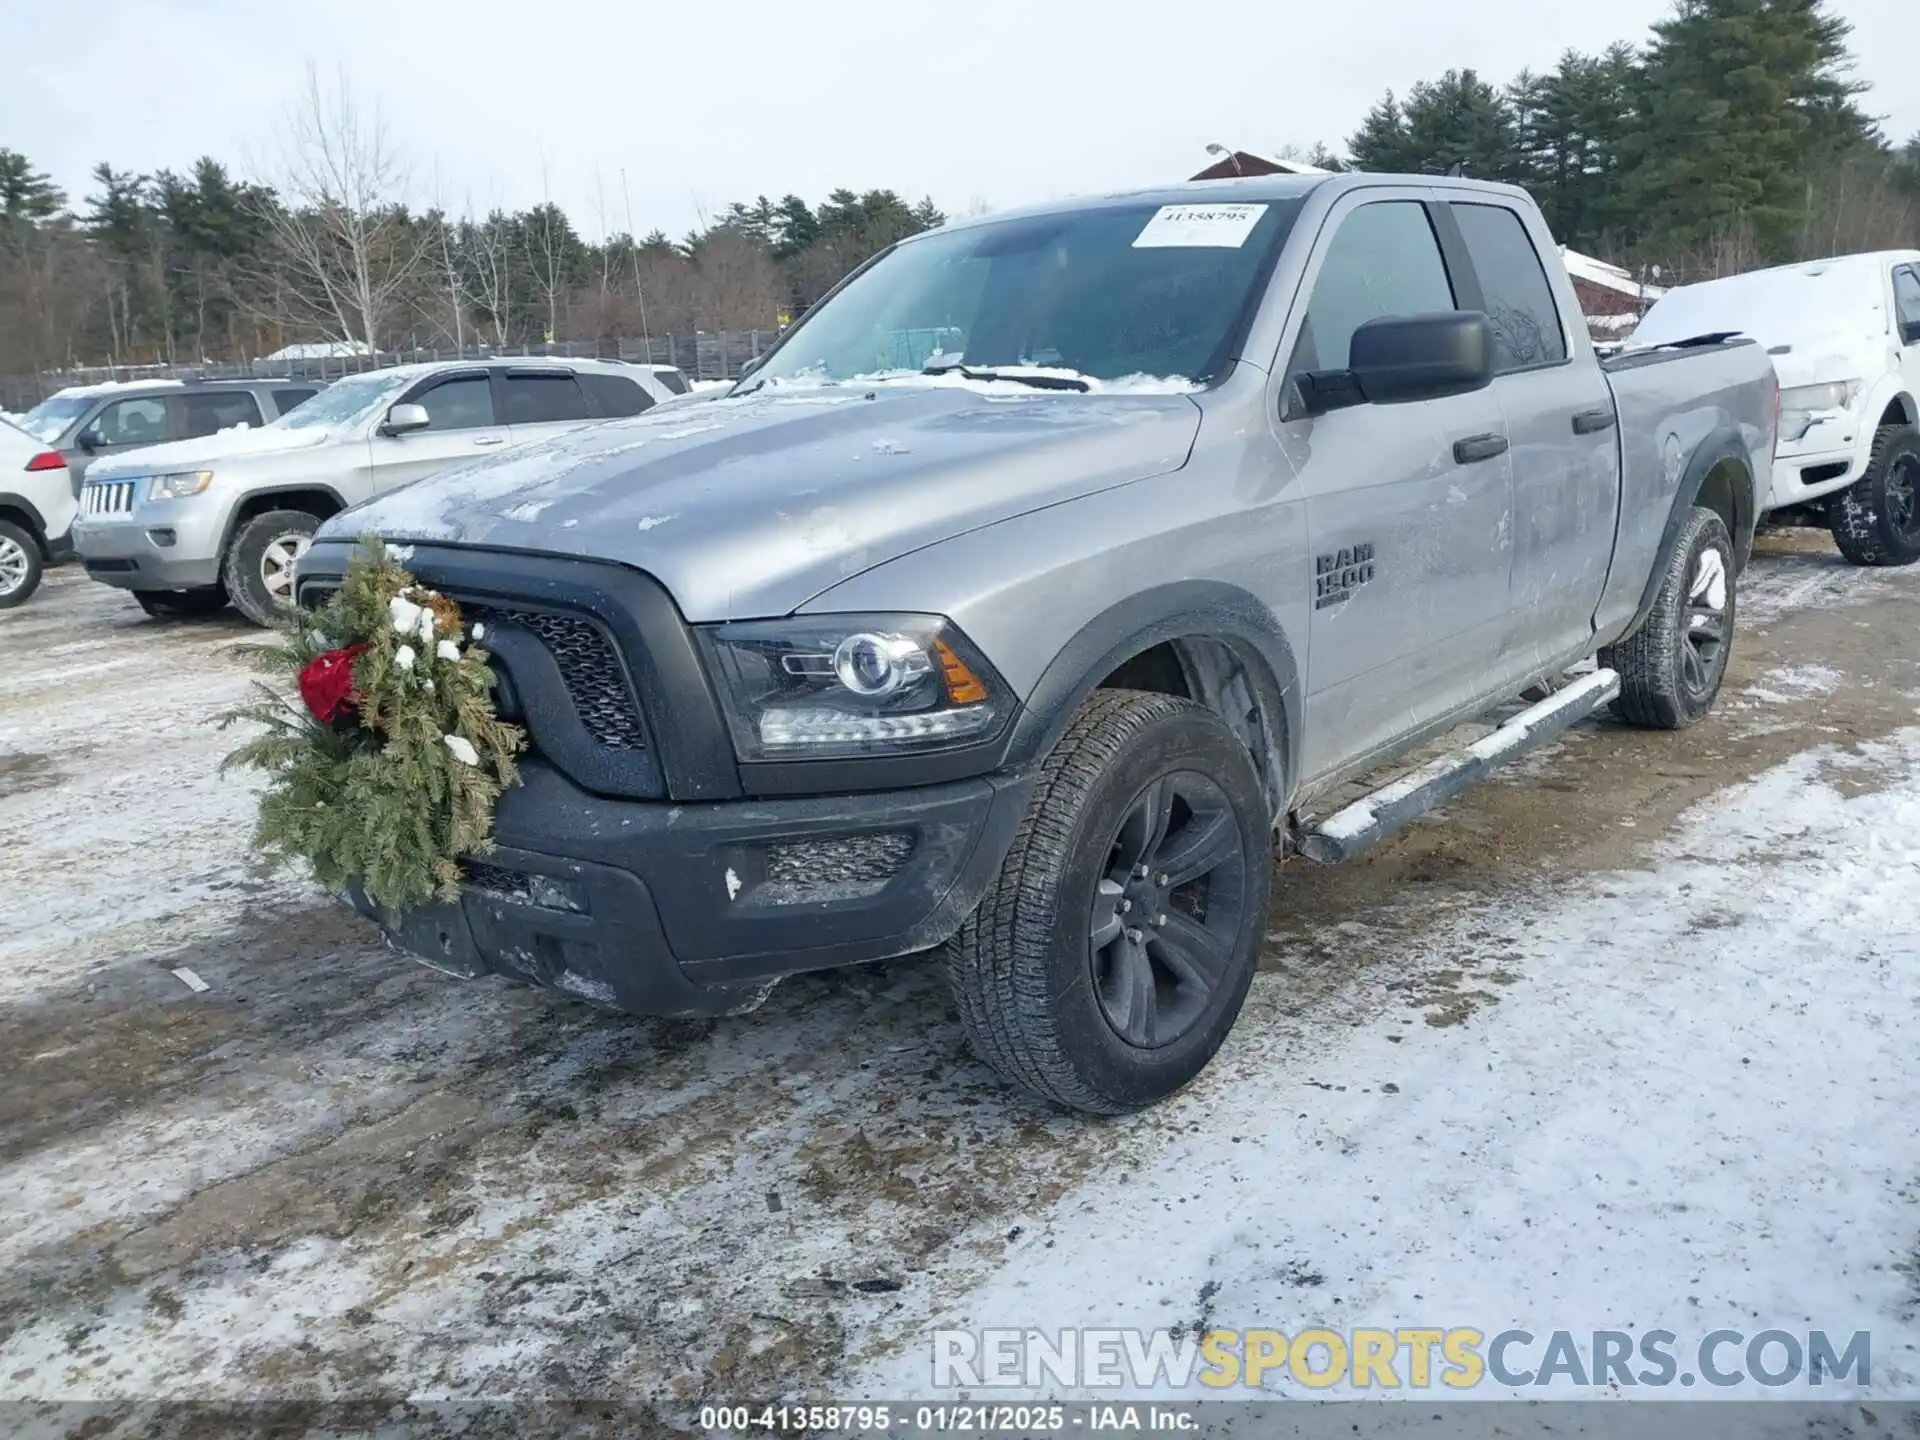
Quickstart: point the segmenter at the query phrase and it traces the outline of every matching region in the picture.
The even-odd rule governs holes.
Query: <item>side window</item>
[[[167,415],[165,399],[161,397],[122,400],[106,406],[87,428],[98,435],[102,443],[109,445],[147,445],[161,442],[167,438]]]
[[[271,393],[276,412],[283,415],[317,393],[313,387],[287,387],[274,389]]]
[[[621,376],[588,373],[580,375],[579,380],[585,392],[587,402],[594,416],[602,418],[613,418],[638,414],[652,406],[654,400],[643,388],[632,380]]]
[[[1920,271],[1913,267],[1903,267],[1894,271],[1894,284],[1898,317],[1903,327],[1920,327]]]
[[[1545,271],[1519,214],[1502,206],[1454,202],[1452,209],[1483,292],[1493,337],[1496,374],[1562,362],[1569,357],[1565,336]]]
[[[586,403],[579,386],[571,375],[556,373],[544,375],[510,374],[504,380],[506,423],[510,425],[524,425],[588,419]]]
[[[654,378],[671,394],[680,395],[688,393],[690,387],[683,373],[675,367],[660,366],[654,368],[652,372]]]
[[[470,376],[445,381],[414,397],[414,401],[427,409],[430,430],[446,430],[487,427],[495,424],[490,382],[486,376]]]
[[[1379,318],[1451,310],[1457,307],[1438,243],[1423,205],[1413,201],[1387,201],[1363,205],[1343,218],[1329,245],[1316,280],[1291,368],[1292,373],[1347,366],[1352,335],[1364,323]]]
[[[202,437],[243,423],[253,427],[261,426],[262,418],[258,405],[251,392],[240,391],[190,392],[178,397],[182,414],[181,438]]]

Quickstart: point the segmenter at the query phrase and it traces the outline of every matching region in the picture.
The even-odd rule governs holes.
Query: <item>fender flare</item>
[[[223,561],[239,526],[241,513],[253,500],[276,495],[321,492],[329,496],[338,507],[336,513],[349,508],[349,504],[336,488],[325,482],[311,481],[283,483],[246,491],[231,509],[224,524],[217,556]]]
[[[36,505],[25,496],[10,492],[0,492],[0,511],[13,510],[20,512],[28,519],[31,536],[41,548],[45,559],[48,548],[47,526],[43,515]]]
[[[1898,401],[1905,412],[1920,415],[1920,398],[1910,392],[1901,373],[1894,371],[1883,376],[1873,389],[1861,413],[1871,418],[1871,423],[1863,424],[1863,454],[1871,455],[1880,417],[1888,407]]]
[[[1752,457],[1738,428],[1724,425],[1708,433],[1694,449],[1680,480],[1656,555],[1637,608],[1621,635],[1633,635],[1642,626],[1656,601],[1660,585],[1679,540],[1680,531],[1709,474],[1724,462],[1736,463],[1747,483],[1734,486],[1735,524],[1733,528],[1736,573],[1743,569],[1752,547],[1758,511]]]
[[[1301,675],[1293,649],[1272,613],[1247,591],[1218,581],[1187,580],[1156,587],[1119,601],[1084,624],[1054,656],[1025,699],[1007,742],[1005,761],[1017,765],[1035,761],[1052,750],[1080,705],[1118,666],[1160,644],[1185,640],[1213,642],[1228,649],[1255,694],[1265,753],[1253,756],[1268,789],[1276,820],[1284,815],[1290,798],[1290,777],[1298,774],[1298,746],[1301,733]]]

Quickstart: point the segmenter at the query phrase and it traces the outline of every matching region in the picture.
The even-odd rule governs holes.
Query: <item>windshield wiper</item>
[[[1066,391],[1089,392],[1092,387],[1087,380],[1070,375],[997,370],[970,366],[958,360],[931,363],[922,368],[921,374],[933,376],[948,374],[958,374],[968,379],[987,382],[1004,380],[1038,389]]]

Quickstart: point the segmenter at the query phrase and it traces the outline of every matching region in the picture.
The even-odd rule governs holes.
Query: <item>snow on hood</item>
[[[322,537],[433,541],[587,556],[644,569],[666,584],[690,620],[784,614],[843,579],[927,544],[1059,501],[1175,470],[1185,463],[1201,419],[1200,407],[1184,394],[1083,394],[970,383],[783,386],[602,425],[462,464],[344,513],[322,527]]]
[[[203,437],[148,446],[121,456],[107,457],[93,463],[87,471],[89,478],[117,475],[146,475],[169,469],[210,468],[224,460],[318,448],[334,441],[334,435],[325,429],[297,429],[269,426],[257,429],[234,428]]]

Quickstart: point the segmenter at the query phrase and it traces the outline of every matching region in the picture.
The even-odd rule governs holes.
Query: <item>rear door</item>
[[[1485,311],[1493,329],[1496,375],[1492,393],[1499,399],[1510,443],[1514,513],[1510,603],[1518,626],[1509,675],[1521,681],[1533,665],[1548,667],[1591,641],[1593,620],[1612,558],[1619,493],[1618,439],[1612,395],[1598,366],[1571,328],[1585,320],[1558,305],[1539,247],[1549,242],[1542,226],[1536,235],[1521,207],[1491,195],[1480,201],[1453,200],[1445,209],[1442,238],[1464,247],[1464,258],[1453,266],[1465,293],[1461,304]]]
[[[572,371],[532,367],[506,370],[498,379],[498,399],[513,442],[518,444],[567,432],[586,423],[591,418],[586,397]]]
[[[420,404],[429,415],[429,427],[394,437],[375,432],[370,442],[374,492],[380,493],[432,473],[456,461],[486,454],[509,443],[509,432],[497,415],[491,379],[484,368],[435,375],[412,386],[396,403]]]
[[[260,407],[252,394],[246,390],[190,390],[173,395],[171,402],[174,418],[174,434],[177,439],[201,438],[243,424],[258,429],[264,422]]]
[[[1460,709],[1482,692],[1488,667],[1502,653],[1509,624],[1510,484],[1501,407],[1490,390],[1392,407],[1364,405],[1309,418],[1283,409],[1279,437],[1297,472],[1313,552],[1303,759],[1307,782],[1347,767],[1419,726]],[[1433,221],[1430,190],[1384,188],[1356,191],[1337,204],[1325,223],[1303,281],[1308,301],[1285,374],[1347,365],[1352,331],[1370,319],[1459,309]]]

